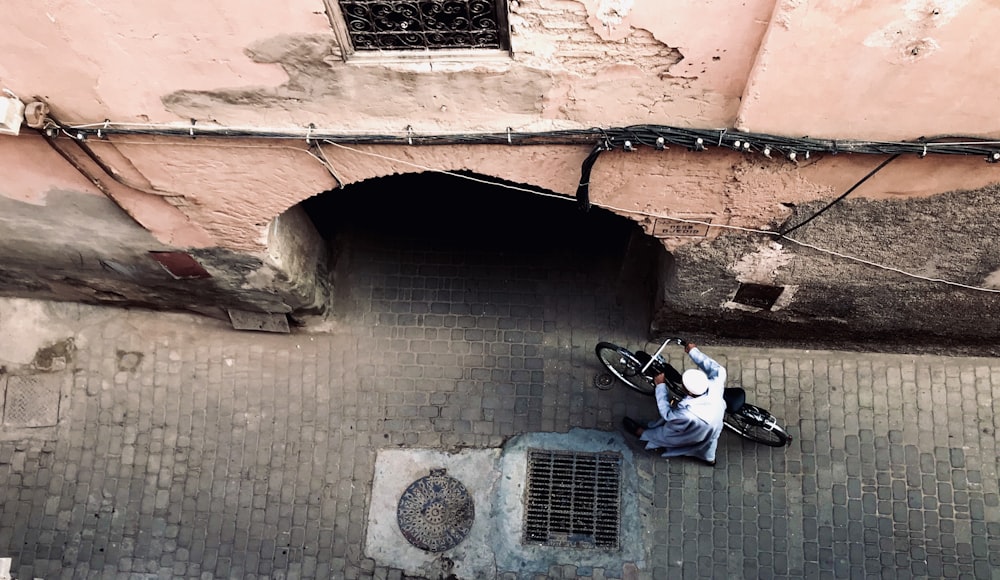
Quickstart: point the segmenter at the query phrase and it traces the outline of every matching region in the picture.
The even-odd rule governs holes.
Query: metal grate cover
[[[529,450],[527,462],[528,466],[522,543],[558,547],[619,549],[621,495],[621,455],[617,453],[588,453],[569,451]]]
[[[60,389],[63,378],[61,374],[13,375],[8,377],[3,410],[3,425],[7,427],[40,427],[53,426],[58,423],[59,411]]]
[[[501,49],[507,46],[506,21],[506,5],[498,0],[339,0],[354,49],[361,51],[388,50],[483,49]]]

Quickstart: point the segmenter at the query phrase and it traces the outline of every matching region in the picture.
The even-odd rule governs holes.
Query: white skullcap
[[[695,396],[699,396],[703,394],[708,390],[709,380],[707,376],[702,370],[696,369],[689,369],[684,372],[682,376],[683,385],[690,395]]]

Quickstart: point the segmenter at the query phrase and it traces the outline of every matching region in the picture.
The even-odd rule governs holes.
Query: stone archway
[[[472,173],[447,174],[427,172],[373,178],[313,196],[277,217],[270,230],[268,255],[299,284],[299,294],[309,284],[316,288],[315,296],[326,299],[326,310],[335,317],[353,309],[351,292],[363,276],[393,276],[372,264],[382,258],[399,261],[398,274],[390,283],[401,285],[384,293],[388,300],[428,301],[416,308],[431,312],[438,297],[453,298],[458,288],[431,288],[418,285],[461,285],[466,298],[483,306],[489,301],[482,297],[536,292],[539,302],[564,300],[571,311],[572,296],[557,297],[546,293],[557,287],[570,295],[575,284],[583,295],[598,286],[612,308],[629,310],[625,318],[645,329],[649,322],[665,249],[631,220],[598,208],[581,212],[574,200],[536,188]]]

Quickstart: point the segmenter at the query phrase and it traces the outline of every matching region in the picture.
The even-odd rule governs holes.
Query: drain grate
[[[53,426],[58,423],[59,411],[60,388],[63,378],[62,374],[41,374],[37,375],[12,375],[8,377],[5,400],[3,400],[3,425],[7,427],[40,427]]]
[[[619,549],[621,493],[621,455],[617,453],[588,453],[568,451],[528,450],[528,478],[522,543],[558,547]]]

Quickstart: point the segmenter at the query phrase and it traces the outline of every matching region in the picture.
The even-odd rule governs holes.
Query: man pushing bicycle
[[[646,442],[646,450],[664,448],[663,457],[691,456],[696,458],[714,467],[718,439],[721,433],[726,406],[723,396],[726,379],[726,368],[700,351],[694,343],[681,341],[685,349],[697,368],[687,370],[681,375],[669,366],[668,371],[674,374],[670,377],[671,383],[683,385],[684,398],[671,401],[666,383],[668,377],[662,372],[655,377],[655,395],[660,418],[649,423],[645,428],[629,417],[623,418],[623,426],[627,432]]]

